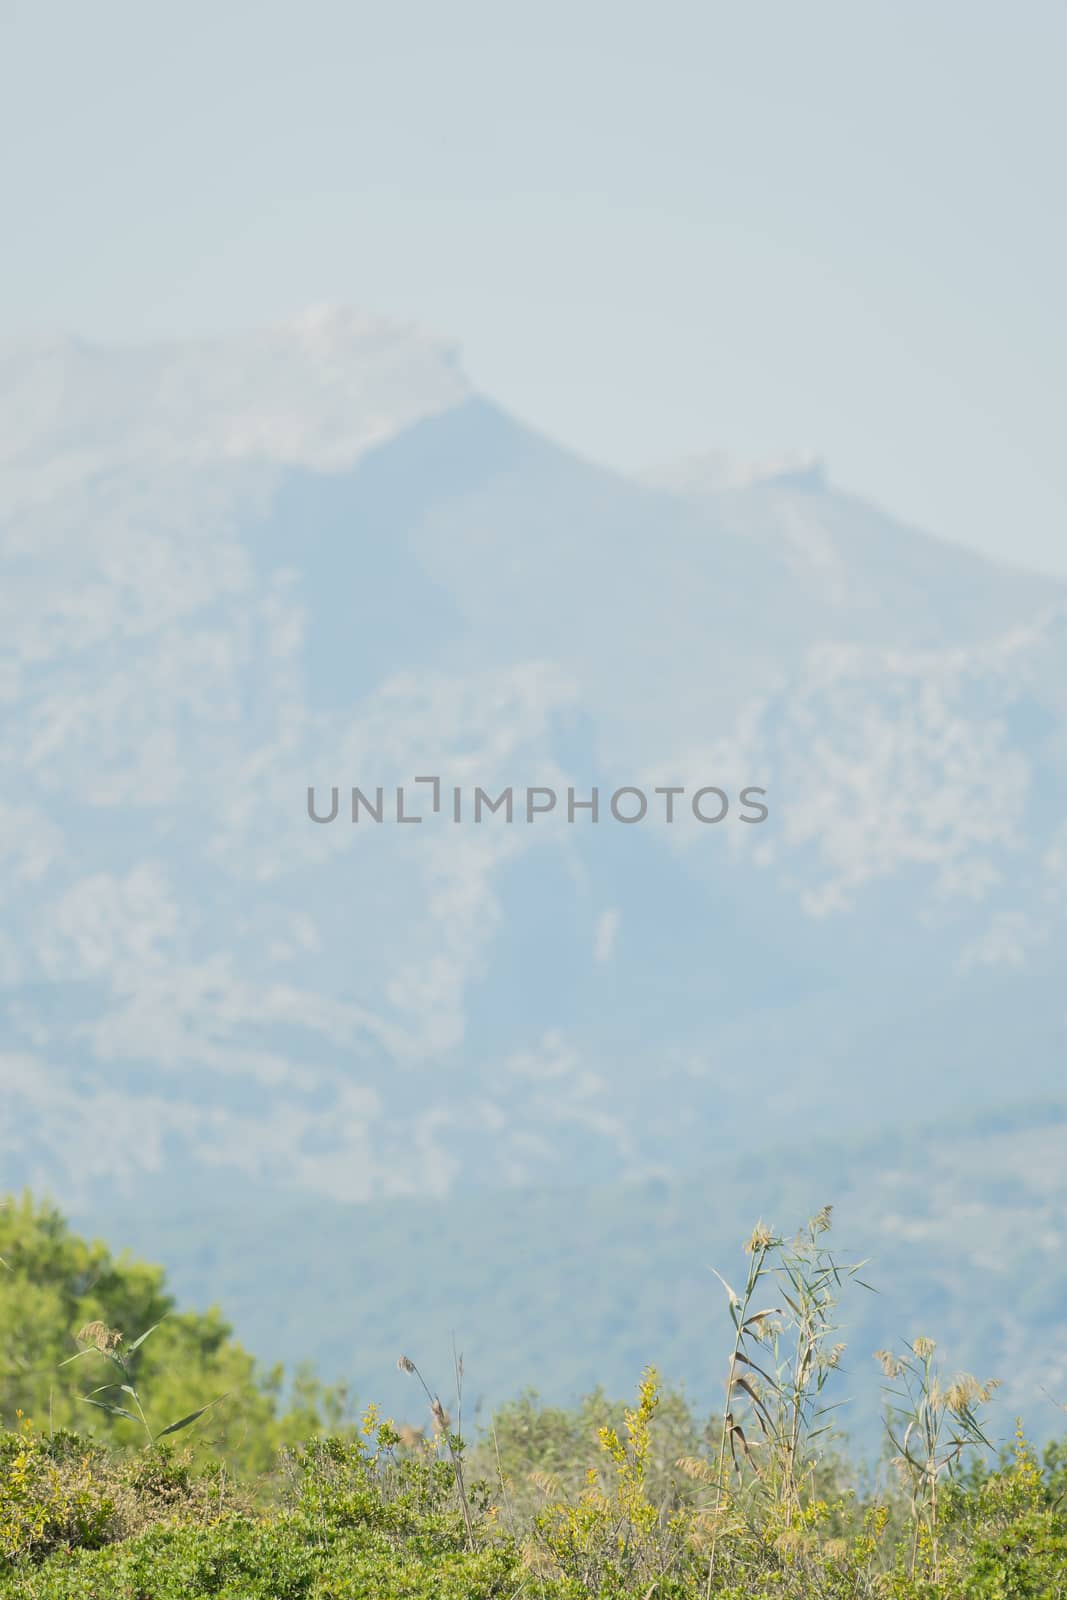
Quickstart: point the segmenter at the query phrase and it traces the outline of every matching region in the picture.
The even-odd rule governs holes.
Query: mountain
[[[817,463],[786,461],[751,470],[690,462],[636,482],[580,459],[471,390],[452,347],[409,329],[322,311],[275,330],[220,342],[113,351],[62,338],[0,351],[3,585],[0,591],[0,1155],[3,1186],[48,1189],[81,1217],[165,1218],[167,1193],[211,1196],[192,1254],[268,1193],[296,1248],[317,1206],[381,1227],[382,1205],[522,1207],[522,1196],[694,1181],[717,1163],[799,1163],[818,1144],[823,1201],[850,1182],[859,1149],[876,1186],[882,1128],[920,1123],[936,1164],[976,1116],[992,1130],[1060,1091],[1066,832],[1067,586],[985,562],[837,491]],[[1049,1188],[1050,1231],[1060,1227],[1058,1123],[1024,1177]],[[513,792],[516,814],[472,815],[477,789]],[[719,824],[697,819],[691,797],[720,788],[729,808]],[[766,820],[746,826],[744,789],[765,790]],[[528,790],[556,793],[554,810],[525,821]],[[649,803],[639,824],[616,821],[609,803],[619,789],[625,809]],[[350,821],[353,786],[383,813]],[[598,788],[600,816],[566,807]],[[738,1238],[752,1219],[731,1211],[722,1226]],[[421,823],[396,822],[396,788]],[[668,824],[664,788],[684,791]]]

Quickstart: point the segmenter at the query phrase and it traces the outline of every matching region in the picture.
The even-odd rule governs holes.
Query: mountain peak
[[[777,487],[821,492],[827,485],[826,467],[822,459],[811,452],[789,452],[753,461],[720,451],[707,451],[655,468],[642,475],[646,483],[693,499],[753,487]]]
[[[455,344],[432,337],[414,325],[365,316],[333,305],[316,307],[275,326],[225,337],[112,347],[62,335],[0,346],[0,458],[9,472],[33,474],[39,490],[42,466],[51,481],[88,475],[127,462],[196,462],[256,460],[331,470],[349,466],[366,451],[422,419],[461,403],[470,393]]]

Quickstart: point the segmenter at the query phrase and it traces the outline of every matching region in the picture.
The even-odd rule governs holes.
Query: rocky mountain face
[[[842,1152],[891,1123],[942,1128],[1059,1094],[1065,1018],[1062,983],[1067,876],[1067,585],[991,565],[835,490],[817,462],[742,469],[714,458],[632,481],[577,458],[472,392],[452,349],[417,332],[322,311],[265,334],[172,348],[105,350],[64,339],[0,351],[0,1091],[3,1187],[34,1184],[80,1211],[141,1205],[163,1185],[200,1186],[226,1208],[255,1193],[333,1204],[460,1195],[467,1190],[645,1181],[830,1138]],[[1049,1233],[1064,1222],[1052,1139],[1018,1181],[1039,1186]],[[746,823],[739,796],[765,790],[766,820]],[[515,802],[474,820],[475,790]],[[353,787],[382,810],[350,812]]]

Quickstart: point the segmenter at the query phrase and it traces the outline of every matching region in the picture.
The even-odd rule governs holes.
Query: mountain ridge
[[[882,1096],[948,1127],[967,1110],[1004,1115],[1058,1083],[1063,1057],[1062,955],[1067,902],[1067,590],[926,537],[832,487],[759,482],[694,502],[585,462],[473,392],[439,353],[398,334],[340,333],[351,372],[320,371],[330,319],[305,331],[303,390],[269,359],[207,400],[185,377],[164,398],[187,413],[173,440],[127,430],[130,399],[96,408],[93,452],[77,448],[81,418],[106,373],[68,401],[44,385],[38,440],[5,477],[0,605],[0,1160],[4,1186],[49,1189],[80,1214],[144,1206],[157,1183],[200,1186],[237,1206],[244,1190],[277,1190],[326,1207],[440,1202],[476,1178],[486,1193],[637,1181],[816,1139],[860,1140]],[[447,786],[575,789],[765,787],[770,817],[757,828],[703,826],[684,805],[670,826],[656,809],[637,827],[556,812],[536,822],[315,827],[306,815],[309,784],[399,788],[431,773]],[[304,434],[248,428],[249,454],[219,455],[254,381],[257,417],[303,420]],[[0,364],[8,411],[19,406],[18,372]],[[1057,1134],[1034,1159],[1054,1163]]]

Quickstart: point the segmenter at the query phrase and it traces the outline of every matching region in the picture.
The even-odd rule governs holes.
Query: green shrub
[[[109,1540],[117,1526],[116,1504],[108,1486],[108,1466],[101,1450],[64,1432],[47,1441],[36,1434],[29,1422],[21,1419],[16,1431],[0,1434],[0,1573],[72,1546],[95,1548]]]
[[[281,1367],[263,1369],[232,1336],[232,1330],[218,1311],[178,1312],[161,1268],[111,1254],[104,1245],[78,1238],[53,1206],[24,1196],[0,1205],[0,1420],[11,1422],[18,1411],[32,1418],[39,1428],[63,1428],[135,1447],[144,1442],[144,1427],[115,1385],[130,1379],[113,1368],[112,1354],[130,1350],[135,1386],[157,1431],[225,1395],[198,1424],[191,1445],[207,1459],[220,1459],[249,1476],[267,1471],[281,1445],[339,1425],[345,1414],[345,1393],[319,1385],[308,1372],[297,1373],[287,1409],[282,1400],[284,1381]],[[148,1329],[152,1338],[134,1351],[132,1347]],[[103,1349],[114,1330],[123,1342]],[[78,1332],[98,1335],[84,1340],[78,1357]],[[90,1406],[84,1397],[101,1385]]]
[[[119,1262],[69,1236],[53,1213],[26,1203],[8,1218],[0,1275],[0,1332],[8,1335],[7,1394],[48,1395],[48,1428],[19,1414],[0,1436],[0,1600],[594,1600],[1067,1600],[1067,1445],[1052,1445],[1040,1461],[1018,1429],[1014,1447],[992,1460],[981,1415],[993,1386],[940,1378],[929,1339],[880,1358],[893,1383],[887,1422],[896,1462],[872,1482],[850,1470],[829,1427],[825,1387],[842,1347],[834,1341],[836,1292],[849,1278],[826,1248],[828,1208],[794,1241],[759,1226],[752,1235],[744,1290],[727,1292],[726,1403],[718,1417],[702,1427],[679,1396],[662,1395],[654,1370],[645,1371],[634,1406],[616,1406],[598,1392],[574,1411],[540,1407],[530,1394],[501,1411],[469,1453],[436,1395],[423,1384],[432,1428],[396,1428],[372,1407],[343,1431],[323,1431],[323,1421],[338,1414],[311,1382],[287,1418],[219,1317],[173,1316],[154,1270]],[[175,1404],[183,1395],[197,1413],[227,1371],[248,1382],[250,1446],[235,1435],[236,1414],[198,1435]],[[88,1310],[76,1366],[92,1389],[73,1385],[68,1344]],[[100,1435],[82,1438],[64,1424],[99,1411]],[[402,1368],[422,1382],[415,1364],[403,1356]],[[55,1361],[33,1366],[24,1352]]]

